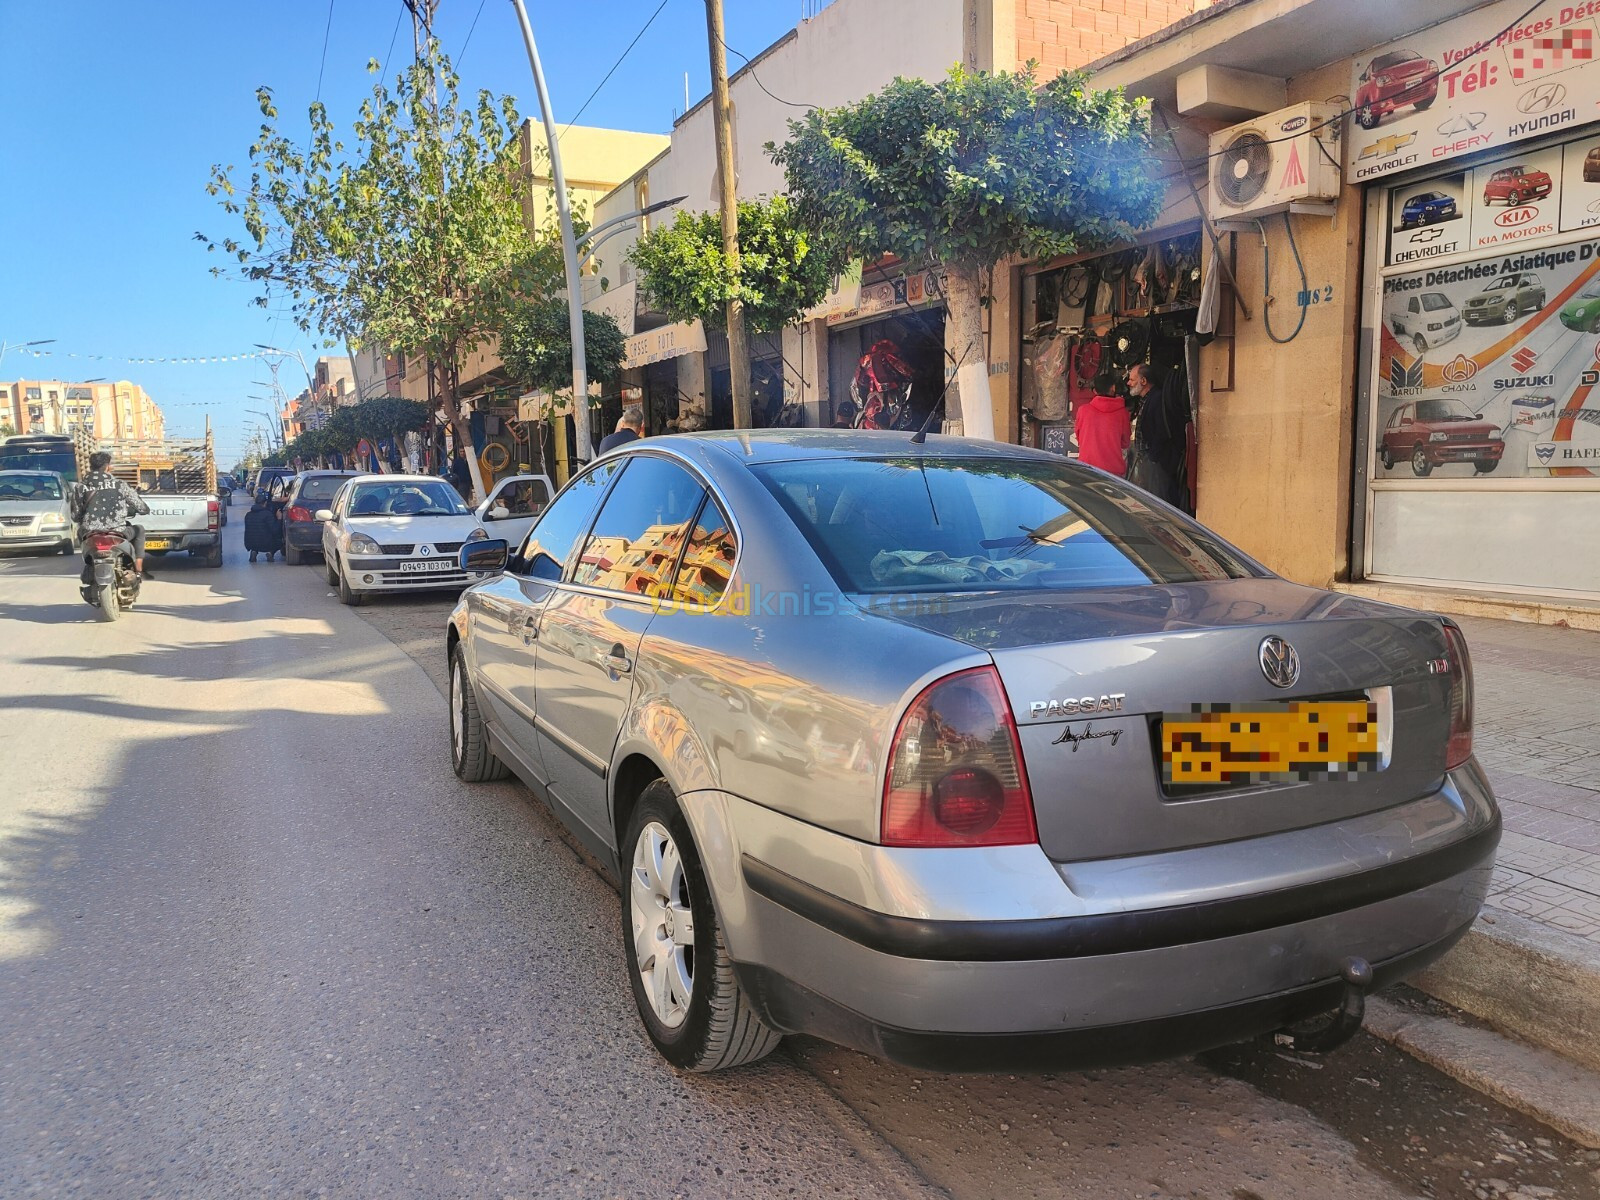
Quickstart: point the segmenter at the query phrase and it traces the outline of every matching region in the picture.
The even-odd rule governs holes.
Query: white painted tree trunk
[[[947,306],[946,347],[954,357],[954,384],[948,391],[944,432],[990,440],[994,440],[994,423],[984,342],[981,280],[976,269],[951,266],[948,270],[946,294]]]

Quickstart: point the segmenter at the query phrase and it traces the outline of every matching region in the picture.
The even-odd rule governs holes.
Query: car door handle
[[[538,627],[536,619],[525,614],[520,615],[514,615],[508,618],[508,625],[512,634],[519,634],[524,644],[530,644],[538,639]]]
[[[613,646],[609,654],[602,658],[602,663],[610,672],[620,675],[629,673],[632,668],[632,663],[620,643]]]

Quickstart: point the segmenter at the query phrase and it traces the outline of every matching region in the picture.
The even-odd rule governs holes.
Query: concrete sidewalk
[[[1476,674],[1475,750],[1502,804],[1505,826],[1489,906],[1517,914],[1587,940],[1600,953],[1600,633],[1465,617],[1458,619],[1467,636]]]

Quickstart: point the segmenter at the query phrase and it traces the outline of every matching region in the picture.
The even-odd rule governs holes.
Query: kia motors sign
[[[1353,63],[1349,180],[1359,182],[1505,146],[1591,121],[1600,97],[1600,0],[1546,0],[1529,11],[1527,0],[1503,0],[1356,57]]]

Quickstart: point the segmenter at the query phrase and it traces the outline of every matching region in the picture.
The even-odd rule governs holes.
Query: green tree
[[[572,378],[572,347],[568,306],[564,300],[542,300],[523,306],[511,313],[501,327],[500,354],[507,373],[520,387],[556,392],[570,390]],[[606,385],[619,379],[627,341],[615,319],[608,314],[585,310],[583,316],[587,370],[589,381]]]
[[[282,132],[269,87],[257,90],[264,121],[250,155],[249,180],[235,182],[233,167],[214,166],[207,190],[245,226],[243,238],[199,239],[237,260],[229,269],[260,285],[259,306],[283,298],[299,328],[355,347],[373,342],[427,362],[435,394],[462,445],[470,445],[469,425],[459,405],[461,360],[497,330],[508,307],[550,294],[561,280],[561,251],[548,236],[531,239],[523,217],[516,132],[519,124],[514,99],[479,91],[475,105],[458,97],[459,80],[435,41],[422,59],[397,77],[393,91],[380,79],[360,108],[348,152],[320,102],[309,107],[310,137],[302,146]],[[466,456],[479,494],[484,486],[474,455]]]
[[[747,325],[754,332],[773,332],[795,322],[826,296],[832,279],[844,264],[838,245],[818,228],[807,229],[798,224],[789,198],[782,196],[738,203],[740,264],[735,273],[724,254],[720,216],[714,212],[694,213],[679,211],[672,224],[654,229],[635,244],[628,256],[641,272],[641,286],[648,299],[675,321],[703,320],[708,328],[725,329],[727,303],[736,296],[744,302]]]
[[[955,427],[982,437],[993,433],[983,338],[983,309],[991,300],[993,269],[1007,256],[1049,257],[1099,248],[1126,240],[1155,221],[1164,189],[1154,170],[1148,102],[1129,98],[1120,89],[1094,90],[1082,73],[1064,73],[1039,88],[1031,64],[1022,72],[990,74],[954,66],[942,82],[898,78],[878,93],[837,109],[815,111],[791,123],[788,142],[767,150],[782,168],[800,225],[837,240],[847,252],[870,261],[889,253],[912,265],[934,260],[947,270],[948,342],[956,361],[958,385],[946,415]]]

